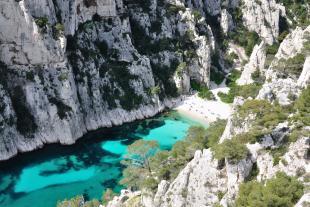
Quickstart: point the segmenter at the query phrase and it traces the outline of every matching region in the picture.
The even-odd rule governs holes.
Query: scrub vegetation
[[[194,90],[198,91],[198,96],[203,99],[212,100],[216,99],[215,98],[213,94],[209,89],[207,86],[204,86],[200,84],[194,80],[191,80],[191,88]]]
[[[138,154],[142,152],[138,149],[142,148],[145,155],[144,158],[148,157],[149,158],[147,162],[141,161],[141,159],[126,159],[123,163],[126,167],[123,173],[123,179],[121,180],[121,184],[134,189],[142,189],[146,188],[150,190],[156,190],[159,182],[164,179],[167,180],[173,180],[183,168],[193,157],[196,150],[200,149],[200,150],[217,145],[219,138],[223,132],[227,121],[219,120],[210,125],[208,129],[199,126],[191,127],[189,130],[185,139],[176,143],[171,150],[157,150],[155,154],[154,152],[157,145],[148,141],[143,141],[139,140],[128,147],[129,154],[132,154],[132,148],[137,145],[141,146],[135,149],[135,154],[139,151]],[[151,155],[150,157],[145,154]],[[140,164],[142,163],[148,163],[146,164]]]
[[[241,73],[239,72],[241,71],[233,70],[229,76],[228,75],[226,83],[230,89],[228,93],[227,94],[220,92],[219,91],[218,95],[223,102],[228,103],[233,103],[234,98],[237,96],[243,96],[241,97],[246,98],[250,97],[255,98],[258,94],[259,90],[261,89],[262,83],[264,79],[259,72],[254,72],[252,78],[254,79],[254,83],[240,86],[236,84],[236,80],[240,77]]]
[[[289,207],[294,206],[303,194],[303,187],[302,183],[295,178],[294,177],[290,177],[283,173],[279,173],[273,178],[267,180],[266,184],[255,181],[252,181],[241,184],[238,196],[236,202],[236,207],[257,207],[261,206],[261,207],[265,206],[272,207]]]

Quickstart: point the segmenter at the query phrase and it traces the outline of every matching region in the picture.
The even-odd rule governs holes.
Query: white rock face
[[[116,2],[120,2],[113,0],[92,0],[85,4],[85,1],[81,0],[68,1],[64,0],[56,0],[57,3],[56,7],[60,10],[62,22],[64,23],[65,29],[65,33],[69,35],[73,35],[78,28],[79,24],[92,19],[93,15],[97,14],[101,16],[112,17],[117,15],[116,6]]]
[[[296,203],[295,207],[308,207],[310,203],[310,193],[305,193],[307,194],[304,194],[297,204]]]
[[[281,5],[277,4],[275,0],[262,0],[258,1],[250,0],[243,0],[244,5],[242,7],[243,17],[244,23],[249,30],[257,32],[268,44],[272,44],[275,41],[279,34],[279,21],[280,15],[286,10]]]
[[[191,64],[187,66],[188,70],[188,73],[189,77],[194,79],[203,84],[209,86],[210,77],[211,55],[213,41],[209,42],[208,38],[204,36],[199,36],[197,32],[195,30],[194,19],[194,15],[189,11],[191,10],[187,10],[181,14],[180,20],[177,25],[178,29],[182,35],[186,34],[186,32],[191,31],[193,31],[193,41],[197,45],[197,49],[195,50],[198,57],[199,58],[191,62]],[[183,77],[183,81],[185,81],[185,92],[187,89],[187,77]]]
[[[258,173],[257,180],[259,181],[263,181],[271,178],[276,174],[277,170],[277,169],[274,168],[273,163],[273,157],[268,153],[262,153],[262,154],[258,156],[257,161],[257,166],[259,170],[259,175]]]
[[[226,207],[231,205],[235,199],[238,193],[240,183],[244,182],[246,178],[250,173],[252,169],[253,163],[251,159],[247,158],[240,161],[236,164],[237,163],[230,163],[226,160],[227,181],[227,192],[221,201],[221,205],[225,206]]]
[[[239,85],[243,85],[250,84],[254,82],[252,79],[251,75],[257,70],[258,70],[263,73],[265,61],[266,60],[265,45],[264,41],[263,41],[259,44],[261,45],[255,45],[255,46],[251,55],[249,62],[245,65],[240,78],[237,80],[237,84]]]
[[[237,111],[238,107],[242,105],[244,103],[244,99],[240,97],[236,97],[234,100],[232,111],[233,109],[233,111],[229,117],[228,117],[226,126],[222,135],[219,142],[220,143],[227,139],[231,139],[234,135],[242,133],[247,131],[249,126],[247,125],[249,124],[245,123],[241,126],[235,126],[233,122],[234,116],[234,115]]]
[[[310,57],[307,57],[304,64],[302,72],[297,82],[298,86],[303,87],[301,88],[306,88],[310,83]]]
[[[5,63],[9,65],[16,64],[34,64],[58,62],[64,61],[64,50],[62,49],[59,41],[52,38],[47,35],[41,34],[38,27],[35,23],[29,9],[23,0],[17,3],[16,0],[0,1],[0,36],[1,40],[0,49],[0,59]]]
[[[208,13],[213,16],[220,14],[221,10],[221,0],[204,0],[204,3],[206,7]]]
[[[225,176],[225,171],[218,169],[219,163],[213,159],[212,153],[209,149],[201,151],[196,151],[194,159],[190,162],[187,165],[180,173],[176,179],[169,185],[169,188],[167,188],[168,183],[164,181],[159,185],[159,190],[156,195],[155,200],[155,206],[166,207],[172,206],[175,207],[190,206],[194,207],[211,206],[215,203],[219,201],[217,194],[220,190],[224,192],[227,180]]]
[[[289,146],[288,152],[283,156],[283,160],[280,162],[279,166],[279,170],[285,172],[287,175],[292,176],[303,176],[307,173],[310,173],[310,165],[309,156],[308,152],[310,148],[310,138],[309,136],[307,137],[303,137],[297,140],[297,142],[293,143]]]
[[[135,199],[140,197],[141,196],[141,192],[139,191],[132,192],[132,191],[125,189],[127,190],[121,190],[121,192],[119,196],[117,196],[113,197],[113,200],[109,202],[108,203],[105,207],[117,207],[115,206],[122,207],[127,207],[127,203],[133,203],[137,206],[138,205],[140,205],[139,198],[136,203],[135,200]]]
[[[224,33],[227,34],[227,32],[231,31],[234,27],[234,23],[233,22],[232,17],[226,9],[223,9],[221,12],[221,26]]]
[[[206,85],[209,86],[210,76],[211,56],[211,47],[209,43],[208,42],[207,38],[203,36],[199,36],[196,41],[197,41],[197,45],[199,45],[198,49],[196,50],[198,57],[198,61],[192,65],[190,66],[190,70],[189,72],[191,77],[193,77]]]
[[[182,73],[181,75],[177,75],[177,74],[174,76],[174,80],[178,89],[181,94],[185,94],[189,92],[190,88],[190,76],[186,73]]]
[[[298,27],[287,36],[280,45],[280,46],[276,55],[274,56],[278,59],[282,59],[281,58],[287,59],[294,56],[302,51],[303,47],[304,47],[304,43],[308,40],[310,31],[310,26],[306,27],[308,28],[303,29],[299,27]]]
[[[281,105],[287,105],[291,103],[291,101],[289,97],[289,94],[297,94],[301,91],[296,87],[296,81],[292,79],[288,78],[289,79],[279,79],[274,81],[270,83],[265,83],[260,91],[258,95],[258,99],[263,99],[271,101],[277,99]]]
[[[259,173],[257,177],[257,181],[261,181],[272,178],[278,171],[286,172],[285,173],[290,176],[296,176],[301,177],[305,175],[310,172],[310,163],[307,157],[307,152],[309,149],[309,137],[305,137],[298,139],[298,141],[290,145],[287,154],[286,152],[282,158],[279,163],[280,164],[274,165],[273,158],[269,153],[262,153],[258,155],[257,162],[257,166],[259,170]]]
[[[271,101],[278,99],[280,104],[285,105],[292,103],[289,96],[291,94],[299,95],[301,89],[309,79],[308,74],[308,59],[304,64],[304,69],[299,78],[299,81],[293,77],[283,78],[279,77],[279,72],[275,69],[278,64],[282,61],[289,58],[293,57],[302,52],[304,47],[305,42],[308,41],[310,30],[310,25],[305,29],[297,28],[283,40],[276,55],[269,68],[265,73],[266,79],[267,80],[264,84],[258,95],[257,99],[265,99]]]
[[[209,82],[211,59],[211,51],[215,43],[209,26],[202,22],[207,30],[208,35],[199,35],[196,26],[196,21],[191,10],[180,11],[176,14],[168,16],[165,7],[157,9],[158,4],[153,3],[149,6],[152,12],[145,12],[143,8],[126,5],[120,0],[74,0],[70,1],[58,0],[19,0],[0,1],[0,71],[5,77],[4,82],[0,77],[1,96],[0,105],[5,105],[5,111],[0,113],[0,125],[3,129],[0,138],[0,160],[10,158],[18,152],[30,151],[49,143],[73,144],[77,139],[90,130],[94,130],[100,127],[108,127],[152,116],[167,107],[171,107],[178,101],[167,94],[163,88],[172,86],[164,86],[169,82],[174,85],[173,75],[168,74],[167,70],[176,66],[180,62],[185,61],[183,55],[173,49],[161,49],[157,52],[145,54],[145,49],[150,49],[152,43],[147,41],[147,48],[142,49],[134,35],[138,35],[136,27],[140,26],[143,34],[153,41],[154,48],[160,45],[159,41],[165,38],[175,38],[175,34],[186,35],[187,31],[192,31],[189,40],[193,48],[190,55],[194,55],[188,63],[188,67],[181,78],[175,80],[182,93],[188,93],[190,86],[190,79],[195,79],[208,87]],[[31,120],[27,121],[26,128],[31,132],[21,132],[21,127],[16,126],[22,119],[21,114],[15,114],[18,106],[11,103],[16,93],[16,87],[19,91],[21,100]],[[161,94],[150,94],[149,91],[156,86],[162,87]],[[43,17],[47,17],[48,23],[39,27],[36,22],[37,18],[41,21]],[[56,23],[64,25],[64,31],[58,34],[55,30]],[[155,22],[161,22],[160,31],[153,32]],[[128,103],[128,99],[139,102],[138,106]],[[164,77],[164,73],[171,76],[161,81],[159,76]],[[161,15],[155,14],[158,9]]]

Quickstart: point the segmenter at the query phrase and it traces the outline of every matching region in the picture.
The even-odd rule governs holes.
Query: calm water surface
[[[161,149],[170,149],[175,142],[184,138],[189,127],[195,125],[200,125],[199,123],[180,115],[175,112],[170,112],[152,118],[117,127],[99,130],[95,132],[90,133],[75,144],[70,146],[62,146],[58,144],[49,145],[37,151],[20,155],[8,161],[0,163],[0,207],[54,207],[58,200],[72,197],[79,194],[83,195],[87,198],[101,198],[102,192],[107,188],[111,188],[118,192],[122,187],[117,184],[121,177],[122,167],[120,162],[126,151],[128,145],[139,139],[152,140],[158,140]]]

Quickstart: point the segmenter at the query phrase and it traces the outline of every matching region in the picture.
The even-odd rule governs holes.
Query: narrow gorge
[[[306,207],[310,205],[310,48],[310,0],[70,0],[1,0],[0,5],[0,168],[0,206],[18,207],[39,206],[78,207],[195,207],[213,206],[279,207],[286,206]],[[49,181],[40,178],[53,175],[53,170],[42,171],[55,164],[67,166],[58,171],[69,177],[55,177]],[[148,151],[137,144],[139,140],[157,150]],[[83,192],[82,180],[90,180],[87,187],[91,192]],[[147,153],[138,158],[129,154],[142,152]],[[56,194],[69,200],[56,202]],[[43,198],[37,204],[32,200],[38,196]],[[98,194],[99,190],[105,192],[102,201]],[[72,182],[71,188],[61,186]],[[30,179],[36,180],[31,189]],[[29,177],[21,178],[28,171]],[[55,195],[49,200],[48,193]]]

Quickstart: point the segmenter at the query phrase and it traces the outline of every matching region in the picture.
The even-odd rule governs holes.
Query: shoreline
[[[218,96],[216,95],[219,90],[215,89],[211,91],[213,92],[216,99],[217,100],[208,100],[198,97],[198,93],[189,96],[185,96],[180,103],[173,108],[176,111],[180,114],[184,116],[188,117],[199,122],[203,124],[210,125],[210,124],[218,119],[227,119],[230,115],[232,113],[231,104],[227,104],[221,101],[220,100]]]

